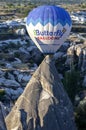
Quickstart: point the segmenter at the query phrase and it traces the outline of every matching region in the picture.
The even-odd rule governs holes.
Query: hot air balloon
[[[60,47],[64,42],[68,36],[70,32],[72,24],[70,16],[68,12],[63,9],[63,8],[52,5],[43,5],[45,6],[40,6],[32,10],[27,17],[26,25],[27,31],[29,34],[29,35],[33,41],[40,50],[42,53],[47,54],[54,54]]]

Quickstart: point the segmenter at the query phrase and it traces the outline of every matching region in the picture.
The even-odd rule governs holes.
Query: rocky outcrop
[[[58,74],[54,65],[53,58],[50,58],[47,56],[36,71],[27,85],[23,93],[18,99],[12,110],[8,115],[6,118],[6,120],[7,130],[76,130],[76,127],[74,122],[73,111],[72,105],[67,95],[59,78]]]
[[[4,111],[2,103],[0,101],[0,130],[7,130],[6,127],[4,119]]]
[[[86,71],[86,41],[82,44],[78,44],[72,45],[72,46],[68,48],[67,53],[67,57],[66,64],[70,64],[69,65],[73,63],[73,64],[76,63],[78,67],[78,69],[82,71]]]
[[[10,106],[11,101],[13,101],[14,102],[20,95],[23,91],[27,83],[30,79],[34,71],[36,70],[37,66],[36,62],[40,62],[41,57],[40,52],[37,48],[36,46],[30,46],[30,44],[24,41],[27,39],[23,40],[16,40],[0,41],[0,88],[5,90],[5,96],[3,96],[3,102],[1,97],[0,100],[2,102],[6,105],[6,107]],[[34,62],[35,56],[34,50],[35,51],[37,52],[36,60]],[[6,102],[8,103],[5,104],[5,102]]]

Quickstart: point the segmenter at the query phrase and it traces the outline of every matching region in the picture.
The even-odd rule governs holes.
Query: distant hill
[[[0,0],[0,2],[21,2],[19,3],[26,2],[31,2],[38,3],[36,2],[40,3],[38,2],[43,3],[48,3],[53,1],[53,4],[55,2],[60,4],[61,3],[72,3],[70,4],[74,3],[72,4],[77,3],[86,3],[86,0]]]

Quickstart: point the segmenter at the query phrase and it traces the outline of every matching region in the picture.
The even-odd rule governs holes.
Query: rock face
[[[66,93],[63,88],[63,86],[60,80],[53,61],[47,56],[36,71],[27,85],[23,93],[18,99],[16,103],[11,112],[10,112],[6,118],[6,120],[7,130],[76,130],[76,127],[74,121],[72,105]]]
[[[73,45],[72,46],[68,48],[67,53],[67,57],[66,64],[69,64],[73,62],[73,63],[77,63],[78,69],[82,71],[82,72],[85,71],[86,71],[86,40],[83,44],[79,44]]]
[[[0,103],[0,130],[7,130],[6,127],[5,123],[4,118],[3,106],[1,102]]]

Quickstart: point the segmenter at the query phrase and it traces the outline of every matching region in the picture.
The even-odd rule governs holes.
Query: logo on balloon
[[[58,40],[63,36],[66,31],[66,29],[64,27],[62,30],[58,30],[54,32],[55,31],[51,32],[53,31],[47,31],[49,30],[45,31],[47,30],[41,31],[38,29],[34,30],[33,32],[35,37],[39,39],[40,40]]]

